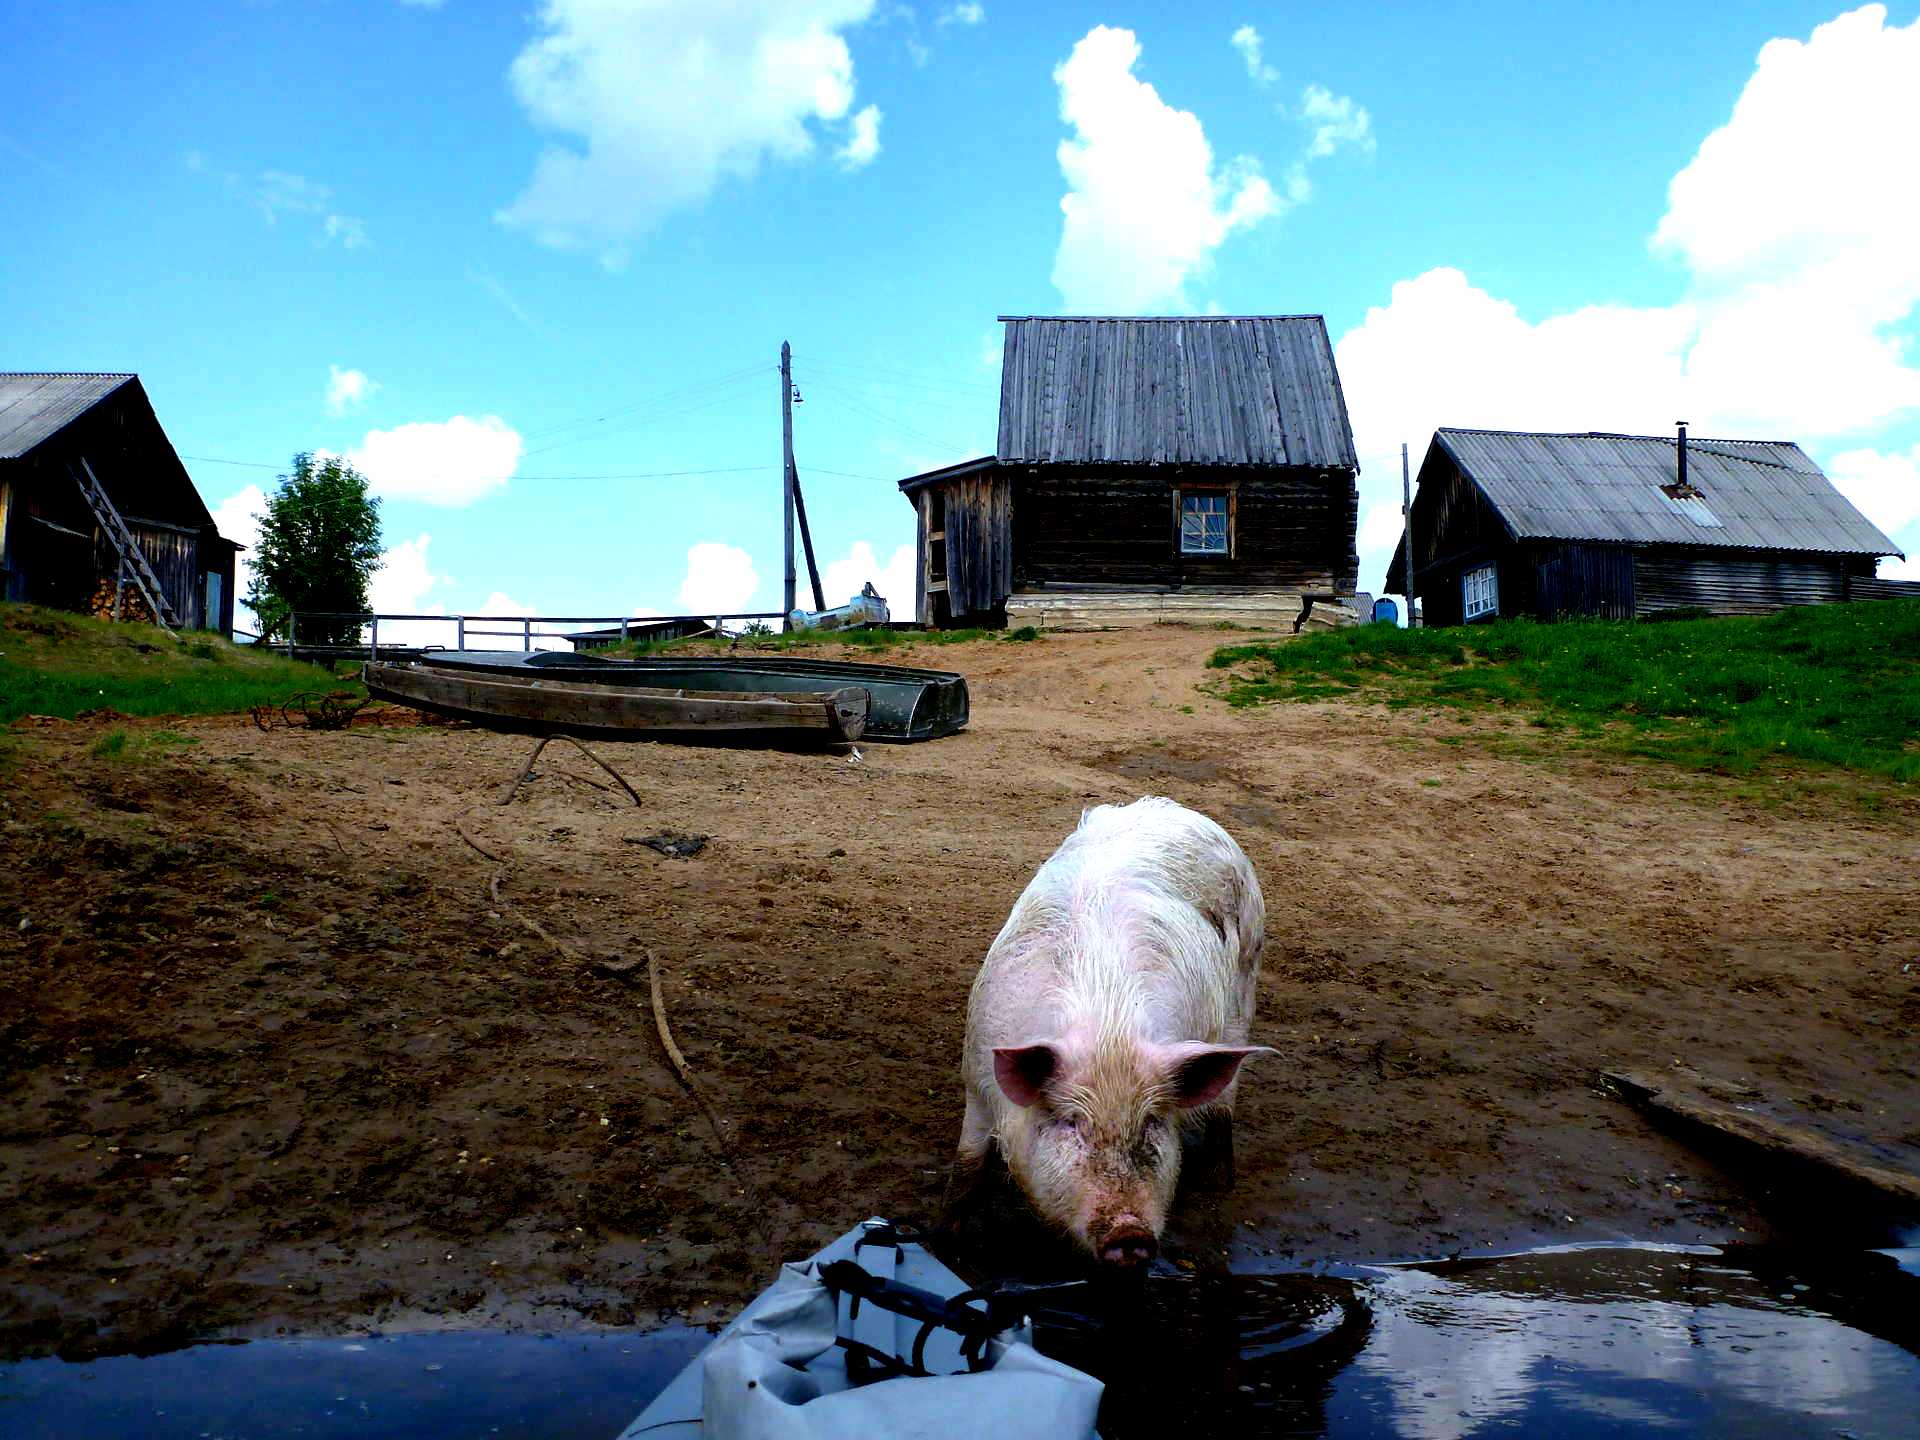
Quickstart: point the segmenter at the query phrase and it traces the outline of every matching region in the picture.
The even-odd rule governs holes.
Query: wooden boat
[[[363,667],[362,678],[373,697],[491,727],[532,732],[627,738],[690,737],[769,742],[811,741],[821,743],[854,741],[864,734],[870,703],[868,691],[856,686],[780,692],[714,691],[590,683],[570,677],[557,678],[535,670],[460,670],[424,662],[372,662]]]
[[[833,660],[774,653],[727,655],[687,654],[614,661],[591,653],[428,650],[420,658],[423,664],[489,676],[531,673],[558,682],[677,690],[766,694],[830,691],[849,686],[866,690],[870,697],[864,740],[869,741],[910,742],[942,737],[964,729],[970,718],[966,679],[957,673],[893,665]]]

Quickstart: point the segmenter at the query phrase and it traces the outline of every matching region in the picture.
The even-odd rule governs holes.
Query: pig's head
[[[999,1138],[1007,1163],[1036,1209],[1106,1266],[1141,1267],[1155,1257],[1178,1182],[1184,1131],[1195,1122],[1197,1112],[1229,1091],[1246,1057],[1271,1051],[1264,1047],[1145,1043],[1130,1038],[1108,1037],[1090,1047],[1054,1040],[993,1050],[998,1089],[1018,1108]]]

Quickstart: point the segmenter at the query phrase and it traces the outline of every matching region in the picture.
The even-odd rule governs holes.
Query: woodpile
[[[155,617],[137,585],[131,582],[121,584],[119,615],[120,620],[138,623],[156,624]],[[96,585],[87,612],[98,618],[114,619],[114,601],[115,581],[111,578],[102,578]]]

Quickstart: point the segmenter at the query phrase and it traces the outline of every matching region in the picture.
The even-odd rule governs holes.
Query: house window
[[[1230,523],[1229,494],[1224,491],[1181,490],[1179,494],[1179,547],[1182,554],[1192,554],[1226,556],[1230,554]]]
[[[1482,617],[1498,615],[1498,591],[1496,566],[1484,565],[1464,572],[1462,579],[1464,606],[1464,618],[1469,621]]]

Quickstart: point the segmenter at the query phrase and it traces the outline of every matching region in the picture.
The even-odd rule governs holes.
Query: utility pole
[[[782,630],[789,628],[787,618],[796,607],[796,580],[794,539],[795,521],[793,480],[794,476],[791,358],[790,344],[784,340],[781,347],[780,373],[782,396],[783,436],[783,462],[782,473],[784,548]]]
[[[1413,628],[1415,621],[1415,615],[1411,492],[1408,444],[1402,442],[1403,496],[1404,597],[1407,613],[1407,628]]]

